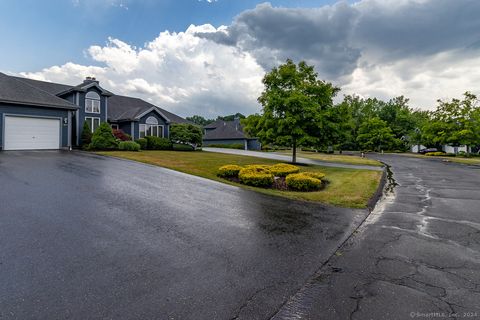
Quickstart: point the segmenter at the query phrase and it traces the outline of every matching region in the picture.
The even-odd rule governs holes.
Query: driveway
[[[248,156],[271,159],[287,162],[291,162],[292,157],[288,155],[283,155],[271,152],[265,152],[244,150],[223,148],[211,148],[205,147],[201,149],[204,151],[239,155]],[[308,158],[297,157],[297,162],[304,164],[310,164],[331,167],[335,167],[355,169],[363,169],[381,171],[384,169],[382,167],[366,165],[358,165],[342,163],[322,161],[323,160],[306,159]]]
[[[294,294],[336,249],[367,214],[366,210],[342,209],[272,197],[154,166],[77,152],[4,152],[0,153],[0,319],[267,319],[277,312],[283,303]]]
[[[274,319],[407,319],[421,318],[480,319],[480,168],[476,167],[438,161],[391,155],[377,155],[376,158],[392,166],[397,186],[379,205],[355,234],[322,269],[303,286],[276,315]]]

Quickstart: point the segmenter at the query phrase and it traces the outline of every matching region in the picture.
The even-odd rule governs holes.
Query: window
[[[92,133],[99,127],[100,123],[100,118],[94,117],[86,117],[85,120],[88,124],[91,129]]]
[[[86,94],[85,103],[85,112],[90,113],[100,113],[100,96],[95,92],[91,91]]]
[[[140,138],[144,138],[146,136],[164,137],[163,132],[164,134],[164,126],[162,125],[158,125],[158,121],[155,117],[150,117],[146,119],[146,124],[140,124]]]

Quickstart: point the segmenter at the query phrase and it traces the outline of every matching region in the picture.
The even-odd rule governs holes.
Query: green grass
[[[329,182],[323,190],[312,192],[295,192],[251,187],[236,183],[217,177],[216,173],[219,167],[228,164],[234,164],[242,166],[250,164],[264,164],[271,165],[279,162],[275,160],[236,155],[206,152],[144,151],[137,152],[114,151],[110,152],[96,152],[99,154],[132,160],[163,167],[214,180],[267,194],[301,200],[315,201],[337,206],[360,208],[364,208],[377,189],[381,178],[381,171],[361,170],[316,166],[301,166],[301,171],[316,171],[325,173]]]
[[[378,166],[382,166],[382,163],[378,161],[372,159],[362,158],[358,156],[349,155],[331,154],[320,153],[303,151],[297,151],[297,157],[330,162],[345,163],[345,164],[364,165]],[[287,151],[282,151],[276,152],[286,155],[292,155],[292,150],[285,150]]]

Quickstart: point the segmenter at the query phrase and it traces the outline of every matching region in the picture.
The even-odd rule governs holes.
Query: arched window
[[[146,124],[153,125],[158,125],[158,121],[155,117],[151,116],[147,118],[145,122]]]
[[[91,91],[86,94],[85,101],[85,112],[90,113],[100,113],[100,96],[95,92]]]
[[[145,124],[140,124],[140,138],[144,138],[146,136],[164,137],[164,126],[162,125],[158,125],[158,119],[152,116],[150,116],[145,120]]]

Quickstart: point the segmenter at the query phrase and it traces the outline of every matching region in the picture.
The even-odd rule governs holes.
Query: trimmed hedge
[[[322,182],[321,180],[310,176],[304,173],[294,173],[296,174],[291,174],[286,177],[286,184],[288,188],[293,190],[300,191],[311,191],[320,189]]]
[[[147,150],[148,143],[147,139],[143,138],[141,138],[134,141],[138,144],[139,144],[142,150]]]
[[[145,138],[147,141],[147,149],[150,150],[172,150],[172,144],[170,140],[169,139],[151,136],[146,136]]]
[[[455,157],[456,155],[452,153],[436,152],[429,152],[424,154],[426,155],[424,156],[438,156],[451,157]]]
[[[245,145],[243,144],[210,144],[208,145],[204,145],[204,147],[221,148],[238,149],[243,150],[245,149]]]
[[[294,165],[282,163],[280,163],[269,167],[269,170],[275,175],[273,176],[285,177],[289,175],[289,174],[298,173],[300,170],[300,168]]]
[[[241,182],[244,184],[257,187],[271,187],[274,181],[274,175],[269,171],[268,166],[260,165],[250,165],[240,170],[238,176]]]
[[[237,165],[226,165],[219,168],[218,171],[217,175],[220,177],[227,178],[238,177],[240,171],[243,168]]]
[[[326,175],[324,173],[318,172],[302,172],[302,174],[303,174],[310,177],[321,180],[323,180]]]
[[[174,151],[195,151],[195,149],[190,145],[186,144],[174,143],[172,147]]]
[[[119,150],[126,151],[139,151],[141,147],[140,144],[137,143],[133,141],[121,141],[118,146]]]

